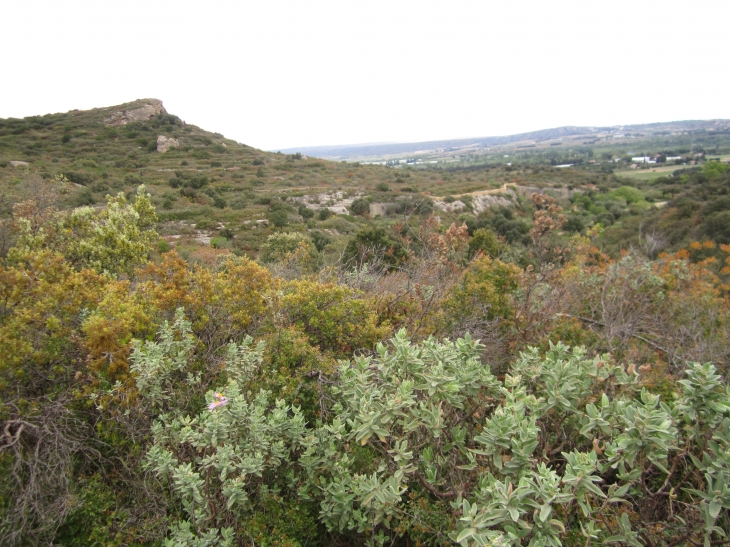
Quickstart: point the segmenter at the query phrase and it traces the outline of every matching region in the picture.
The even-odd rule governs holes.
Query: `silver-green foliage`
[[[253,346],[250,336],[240,344],[230,343],[225,349],[223,370],[228,381],[220,390],[207,390],[204,405],[192,416],[180,411],[190,406],[191,393],[202,390],[201,375],[195,372],[194,343],[190,325],[184,318],[182,310],[178,310],[174,324],[163,326],[156,342],[133,342],[132,366],[140,393],[159,414],[152,428],[153,443],[146,456],[145,468],[154,472],[169,488],[172,495],[182,506],[187,518],[172,524],[168,545],[204,546],[234,544],[234,523],[256,507],[257,497],[269,491],[278,474],[293,466],[292,453],[301,443],[306,430],[301,410],[280,400],[272,401],[266,390],[251,394],[243,388],[262,360],[262,345]]]
[[[543,356],[534,348],[522,354],[501,381],[479,360],[481,345],[467,336],[454,342],[429,340],[413,345],[402,330],[387,344],[380,344],[375,355],[343,363],[329,397],[333,401],[323,422],[307,424],[300,409],[281,400],[273,402],[264,390],[253,394],[246,389],[250,372],[262,361],[250,342],[229,346],[224,366],[229,380],[218,392],[206,392],[211,411],[204,406],[193,416],[176,413],[173,408],[160,415],[153,430],[154,442],[147,455],[147,467],[163,480],[188,517],[173,525],[169,545],[245,544],[235,525],[253,511],[266,492],[282,492],[294,503],[317,503],[320,522],[332,533],[360,536],[375,546],[403,534],[416,534],[429,544],[558,546],[568,544],[644,545],[648,537],[655,545],[690,538],[710,543],[724,537],[730,506],[730,392],[712,365],[692,364],[678,390],[666,401],[640,386],[638,373],[613,364],[607,356],[588,357],[582,349],[556,344]],[[143,395],[154,398],[165,398],[165,370],[177,369],[181,350],[164,328],[159,341],[135,346],[135,365]],[[149,371],[161,387],[151,388]]]

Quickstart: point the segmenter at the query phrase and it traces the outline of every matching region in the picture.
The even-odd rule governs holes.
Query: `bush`
[[[317,230],[311,232],[311,238],[316,249],[321,252],[328,245],[332,242],[332,238],[325,233]]]
[[[170,243],[163,239],[158,240],[157,249],[160,254],[162,254],[168,252],[172,249],[171,248]]]
[[[614,218],[613,214],[607,212],[601,214],[597,216],[596,222],[601,224],[605,227],[611,226],[614,222]]]
[[[372,354],[343,363],[328,398],[326,418],[308,427],[302,409],[284,400],[274,400],[268,391],[246,389],[261,382],[263,347],[249,339],[226,346],[216,385],[193,374],[197,341],[180,310],[173,325],[162,328],[158,342],[134,342],[133,366],[142,399],[159,411],[144,467],[159,478],[172,505],[182,507],[170,529],[172,542],[197,545],[201,536],[214,543],[244,544],[273,493],[279,497],[275,515],[290,515],[291,523],[266,522],[264,529],[278,528],[277,537],[298,540],[317,531],[316,518],[331,533],[343,534],[341,544],[398,542],[406,544],[425,533],[438,545],[486,546],[563,545],[579,534],[591,536],[596,544],[665,545],[682,538],[711,541],[730,525],[730,396],[712,365],[691,364],[674,397],[665,402],[640,385],[638,372],[613,364],[605,354],[589,358],[584,350],[555,344],[543,356],[534,348],[523,353],[500,380],[479,360],[483,346],[466,336],[453,342],[430,339],[414,345],[403,330]],[[287,358],[281,371],[318,358],[313,346],[339,348],[343,340],[366,347],[380,335],[374,329],[371,341],[361,340],[372,320],[351,290],[297,280],[284,289],[283,309],[299,325],[282,336]],[[277,391],[287,390],[287,382],[276,381]],[[301,331],[309,338],[309,345],[298,337]]]
[[[197,197],[197,191],[192,188],[187,187],[185,188],[180,189],[180,195],[187,198],[192,199],[196,199]]]
[[[270,211],[267,216],[268,220],[273,226],[281,228],[287,226],[289,223],[288,215],[286,211],[280,210]]]
[[[139,184],[143,184],[143,180],[139,174],[129,174],[125,176],[124,181],[125,185],[136,186],[134,187],[141,185]]]
[[[473,237],[469,240],[468,249],[468,255],[471,259],[479,253],[483,254],[492,258],[496,257],[499,253],[500,247],[499,241],[495,233],[490,230],[484,228],[480,228],[474,232]]]
[[[225,247],[227,245],[228,241],[225,237],[216,237],[211,239],[211,241],[210,245],[215,249],[221,249]]]
[[[345,249],[344,258],[346,263],[352,266],[376,260],[381,260],[392,267],[400,265],[409,257],[403,245],[393,239],[387,231],[381,227],[367,226],[350,239]]]
[[[85,186],[92,182],[93,182],[93,176],[85,173],[70,171],[66,172],[62,173],[70,182],[78,184]]]
[[[610,192],[609,195],[612,198],[619,198],[623,199],[628,203],[632,203],[640,201],[644,199],[644,195],[639,189],[629,186],[623,186]]]
[[[298,208],[298,212],[301,217],[305,220],[310,219],[314,217],[314,211],[304,205],[302,205]]]
[[[313,244],[311,239],[303,234],[295,232],[283,232],[270,235],[262,246],[259,256],[259,260],[264,263],[271,263],[282,262],[289,256],[303,246],[308,248],[307,254],[311,254],[311,250],[313,250]]]
[[[369,200],[362,198],[358,198],[353,201],[349,208],[355,215],[366,215],[369,211]]]
[[[569,216],[566,222],[563,227],[564,230],[571,233],[581,233],[585,229],[585,225],[581,217],[575,216]]]

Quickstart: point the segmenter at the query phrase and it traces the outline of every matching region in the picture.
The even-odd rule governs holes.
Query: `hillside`
[[[691,176],[692,184],[686,185],[688,168],[699,169],[709,153],[730,150],[724,121],[663,123],[624,127],[622,138],[641,132],[651,136],[641,154],[683,155],[670,166],[633,165],[628,149],[616,136],[617,129],[568,127],[492,139],[505,143],[571,138],[577,134],[582,144],[523,148],[508,155],[482,156],[456,149],[453,163],[384,165],[325,161],[297,153],[287,154],[261,151],[192,125],[167,112],[159,99],[144,99],[118,106],[0,121],[0,215],[8,217],[12,206],[33,191],[35,181],[66,177],[72,189],[62,196],[61,207],[102,206],[106,195],[122,192],[131,197],[138,185],[145,184],[160,219],[157,229],[165,241],[159,249],[173,247],[190,260],[200,256],[201,248],[256,256],[269,235],[280,228],[313,236],[335,258],[354,234],[369,224],[386,227],[397,221],[418,224],[418,218],[435,212],[445,224],[466,221],[471,230],[488,225],[512,244],[521,240],[529,230],[531,211],[528,196],[533,192],[550,192],[569,212],[569,229],[577,233],[600,223],[607,229],[599,239],[610,253],[640,244],[641,230],[649,223],[665,249],[678,249],[695,239],[718,236],[725,242],[719,222],[725,201],[706,208],[705,203],[723,195],[724,182],[697,192],[704,175]],[[692,206],[680,225],[667,220],[676,208],[673,201],[689,199]],[[626,185],[640,191],[628,201],[614,191]],[[598,132],[612,136],[584,145],[584,135]],[[439,141],[428,146],[471,146],[464,141]],[[714,215],[713,228],[705,225],[705,213]],[[557,163],[575,164],[571,169],[555,169]],[[512,208],[507,222],[500,211]],[[487,139],[467,141],[484,145]]]
[[[0,121],[0,182],[5,200],[2,214],[9,215],[10,205],[26,196],[34,179],[50,180],[62,175],[74,185],[64,199],[65,207],[104,204],[106,195],[122,192],[128,195],[140,184],[145,184],[160,217],[159,232],[186,255],[223,233],[226,237],[217,243],[238,253],[256,253],[275,223],[293,230],[326,232],[334,242],[356,232],[368,219],[346,214],[353,200],[362,197],[375,204],[372,213],[386,217],[409,213],[423,201],[436,197],[500,188],[506,183],[544,186],[563,185],[580,186],[601,180],[601,176],[577,172],[559,173],[549,169],[527,173],[513,168],[396,170],[382,166],[332,162],[294,154],[272,153],[258,150],[180,120],[155,99],[144,99],[118,106]],[[166,149],[158,144],[170,138]],[[302,207],[316,214],[313,219]]]
[[[641,160],[612,156],[576,164],[553,166],[556,157],[537,156],[496,164],[461,161],[449,166],[366,165],[263,152],[183,122],[152,98],[116,107],[0,121],[0,545],[239,547],[405,547],[723,545],[730,520],[730,165],[711,156],[704,142],[647,152]]]

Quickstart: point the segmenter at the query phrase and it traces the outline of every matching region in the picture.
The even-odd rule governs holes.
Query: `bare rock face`
[[[452,212],[462,210],[466,207],[465,203],[460,200],[457,200],[452,202],[436,201],[434,203],[434,208],[438,210],[448,212]]]
[[[507,207],[513,204],[516,196],[513,191],[508,189],[502,192],[503,195],[482,194],[480,195],[471,195],[472,201],[472,208],[474,213],[478,214],[489,208],[498,206]],[[452,202],[438,201],[434,201],[434,208],[441,211],[450,212],[454,212],[466,209],[466,203],[461,200],[456,200]]]
[[[121,112],[117,112],[108,118],[104,120],[105,125],[112,126],[120,126],[125,125],[131,122],[140,121],[145,121],[153,118],[159,114],[168,114],[160,100],[156,99],[146,99],[147,104],[134,109]]]
[[[23,161],[13,160],[8,162],[9,164],[10,165],[14,167],[22,167],[30,165],[28,164],[30,163]]]
[[[491,207],[501,206],[502,207],[507,207],[513,204],[515,202],[509,198],[514,198],[514,193],[510,191],[504,192],[508,197],[489,195],[484,195],[475,197],[472,202],[474,212],[478,214]]]
[[[157,150],[159,153],[163,153],[167,152],[170,148],[175,148],[179,147],[179,143],[177,139],[167,137],[163,135],[159,135],[157,139]]]

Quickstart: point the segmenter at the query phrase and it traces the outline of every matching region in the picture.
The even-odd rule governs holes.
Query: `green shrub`
[[[316,249],[321,252],[328,245],[332,242],[332,238],[325,233],[317,230],[311,232],[310,236]]]
[[[158,240],[157,249],[160,254],[162,254],[168,252],[172,249],[171,248],[170,243],[163,239]]]
[[[73,183],[78,184],[85,186],[94,181],[94,177],[92,175],[85,173],[71,171],[67,171],[62,173],[69,181]]]
[[[86,188],[79,192],[74,195],[71,201],[73,206],[79,207],[83,206],[94,205],[96,201],[90,189]]]
[[[283,227],[288,225],[289,221],[287,212],[282,210],[275,210],[268,213],[267,217],[269,221],[273,226],[278,227]]]
[[[362,198],[358,198],[353,201],[349,208],[355,215],[363,215],[369,212],[369,200]]]
[[[480,228],[475,231],[468,244],[468,256],[471,258],[475,256],[479,253],[484,254],[492,258],[496,257],[499,253],[500,249],[500,244],[496,234],[492,231],[484,228]]]
[[[305,220],[310,219],[314,217],[314,211],[306,206],[302,205],[298,208],[298,212],[301,217]]]
[[[211,247],[215,248],[216,249],[221,249],[227,246],[228,240],[224,237],[216,237],[211,239],[211,244],[210,242]]]
[[[293,232],[281,232],[270,235],[262,246],[259,256],[259,260],[264,263],[274,263],[283,261],[302,246],[308,247],[311,250],[306,252],[310,253],[313,248],[312,240],[304,234]]]

